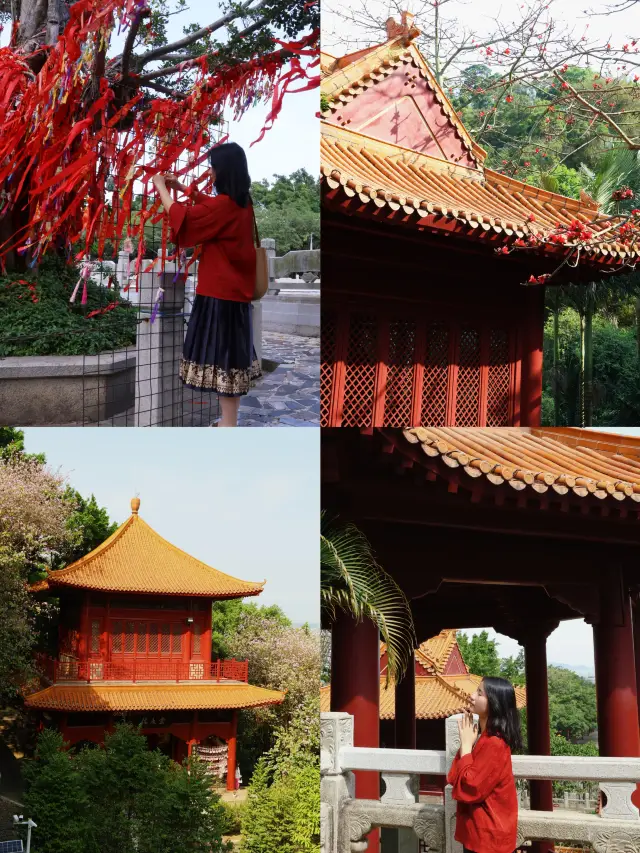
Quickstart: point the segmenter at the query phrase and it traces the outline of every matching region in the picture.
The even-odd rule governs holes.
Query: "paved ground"
[[[320,343],[318,338],[311,338],[268,332],[263,332],[263,359],[277,365],[273,371],[267,371],[251,392],[241,400],[239,426],[278,427],[319,427],[320,417]]]

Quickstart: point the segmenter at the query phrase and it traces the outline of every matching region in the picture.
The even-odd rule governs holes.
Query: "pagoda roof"
[[[284,700],[285,693],[245,684],[223,684],[207,685],[154,683],[150,684],[116,685],[53,685],[26,698],[25,704],[32,708],[72,712],[122,712],[251,708],[279,704]]]
[[[237,598],[260,595],[266,582],[244,581],[223,573],[194,558],[161,537],[138,514],[139,500],[135,498],[132,502],[132,515],[108,539],[87,555],[64,569],[50,572],[45,580],[35,584],[30,588],[35,592],[53,588],[80,588],[112,592],[175,595],[202,596],[214,598]]]
[[[433,674],[443,674],[453,649],[457,644],[457,629],[443,629],[440,633],[424,641],[414,652],[415,659],[427,670]],[[380,647],[381,658],[386,652],[386,644],[381,642]]]
[[[415,718],[419,720],[442,719],[464,711],[468,706],[468,700],[482,680],[482,676],[469,674],[452,676],[415,676]],[[387,687],[386,677],[380,676],[380,719],[387,720],[395,719],[395,683],[391,679]],[[331,695],[330,686],[321,688],[321,712],[329,712]],[[517,708],[526,707],[526,689],[521,687],[515,687]]]
[[[321,177],[326,203],[348,215],[363,216],[410,226],[460,233],[487,243],[504,243],[504,237],[525,238],[531,234],[548,235],[559,223],[566,226],[575,220],[585,223],[594,234],[611,226],[610,220],[598,221],[598,206],[586,196],[580,201],[541,189],[501,174],[484,166],[487,154],[472,138],[416,46],[403,35],[379,45],[325,64],[325,75],[321,85],[327,104],[321,125]],[[442,113],[443,121],[448,121],[470,166],[459,163],[461,157],[431,156],[347,127],[339,125],[337,114],[373,86],[381,83],[402,66],[431,91]],[[609,263],[640,257],[640,248],[611,243],[582,250],[580,261]],[[563,249],[544,245],[544,251],[561,257]]]
[[[507,483],[517,491],[531,490],[540,494],[551,490],[561,495],[572,493],[582,498],[591,495],[601,499],[640,502],[640,440],[587,430],[571,429],[483,428],[419,428],[406,429],[398,437],[407,449],[412,445],[422,450],[427,458],[437,458],[450,468],[458,468],[470,478],[483,478],[495,485]],[[393,440],[393,432],[382,431]]]

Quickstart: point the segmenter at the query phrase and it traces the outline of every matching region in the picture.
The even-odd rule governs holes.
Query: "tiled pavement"
[[[320,339],[269,332],[263,332],[263,359],[277,365],[273,371],[265,371],[263,376],[249,394],[242,398],[239,417],[239,426],[280,427],[319,427],[320,417]]]

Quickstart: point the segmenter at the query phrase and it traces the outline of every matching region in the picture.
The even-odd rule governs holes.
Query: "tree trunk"
[[[594,301],[592,293],[589,293],[585,310],[584,325],[584,391],[583,426],[588,427],[592,426],[593,422],[593,339],[592,335],[593,327]],[[587,286],[591,289],[595,286],[591,284]]]
[[[585,339],[586,317],[586,311],[583,307],[580,311],[580,358],[579,381],[579,396],[580,400],[579,413],[579,426],[585,427]]]
[[[638,356],[640,359],[640,296],[637,296],[635,303],[636,325],[636,339]]]
[[[556,286],[555,293],[554,320],[553,329],[553,382],[554,404],[554,426],[560,426],[560,392],[559,371],[560,367],[559,363],[560,359],[559,344],[559,322],[560,300],[560,289]]]

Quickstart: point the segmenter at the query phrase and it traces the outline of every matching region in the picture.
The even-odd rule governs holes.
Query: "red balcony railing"
[[[210,663],[198,662],[135,660],[104,661],[49,660],[39,662],[43,673],[54,682],[63,682],[126,681],[134,683],[140,681],[173,681],[177,682],[190,681],[235,681],[248,682],[248,661],[228,660],[218,660]]]

